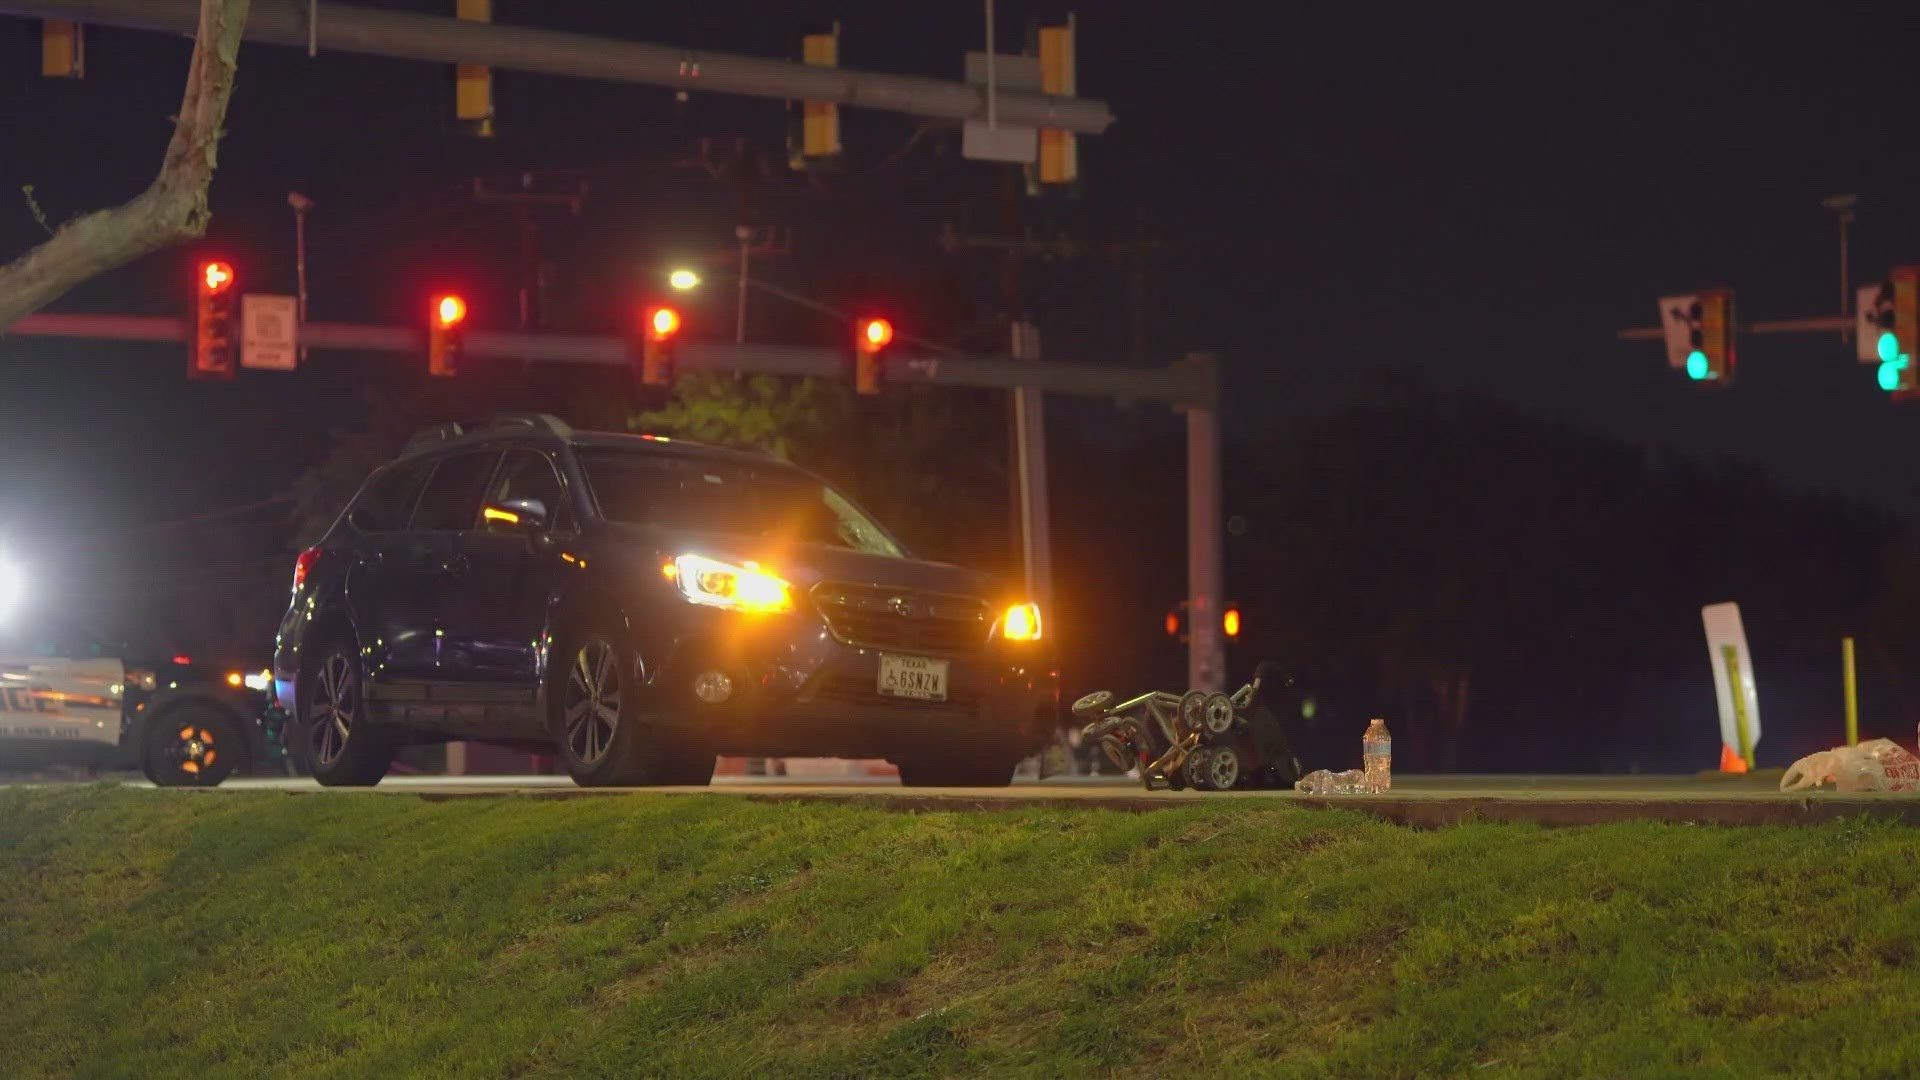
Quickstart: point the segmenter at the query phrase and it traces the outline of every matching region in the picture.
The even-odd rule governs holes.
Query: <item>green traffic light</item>
[[[1709,359],[1704,352],[1696,349],[1689,354],[1686,361],[1686,373],[1690,379],[1698,381],[1707,379],[1711,375]]]
[[[1880,363],[1877,373],[1878,386],[1884,391],[1893,392],[1900,388],[1902,380],[1902,373],[1909,363],[1909,358],[1903,354]]]
[[[1898,357],[1898,341],[1896,335],[1891,331],[1883,331],[1877,339],[1877,353],[1880,361],[1890,363],[1895,361]]]

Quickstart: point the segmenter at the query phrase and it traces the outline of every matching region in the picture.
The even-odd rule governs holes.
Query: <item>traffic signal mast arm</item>
[[[568,77],[663,86],[675,89],[837,105],[949,120],[986,119],[985,88],[939,80],[790,62],[335,3],[283,2],[253,4],[244,31],[248,42],[307,48],[311,40],[325,50]],[[0,0],[0,14],[53,19],[191,35],[199,23],[200,0]],[[1098,136],[1114,119],[1105,102],[1081,97],[1001,90],[995,95],[998,121]]]
[[[1213,358],[1200,355],[1154,369],[1067,361],[1024,361],[1006,357],[920,357],[895,355],[888,368],[888,379],[896,385],[943,385],[1006,388],[1029,386],[1055,393],[1215,409],[1219,403]],[[464,333],[464,355],[474,359],[513,359],[623,367],[631,364],[631,341],[627,335],[491,330],[475,330]],[[844,378],[847,364],[845,348],[799,348],[689,340],[678,344],[675,360],[678,372],[705,371]],[[176,344],[190,341],[188,320],[162,317],[40,313],[21,319],[9,331],[10,335],[103,339]],[[307,322],[299,328],[298,345],[309,348],[419,355],[428,345],[429,328]]]

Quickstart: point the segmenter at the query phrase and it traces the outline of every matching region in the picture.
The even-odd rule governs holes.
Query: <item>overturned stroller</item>
[[[1253,681],[1230,695],[1193,690],[1185,693],[1149,692],[1122,701],[1111,691],[1096,691],[1083,696],[1071,707],[1076,719],[1084,722],[1083,739],[1097,742],[1117,768],[1137,771],[1148,790],[1189,788],[1214,791],[1291,788],[1301,773],[1282,721],[1262,694],[1278,682],[1278,667],[1268,661],[1258,666]]]

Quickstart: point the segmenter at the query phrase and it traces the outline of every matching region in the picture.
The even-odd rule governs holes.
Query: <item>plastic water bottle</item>
[[[1365,779],[1364,791],[1374,793],[1383,793],[1389,791],[1391,786],[1391,738],[1383,719],[1374,718],[1363,736],[1363,759]]]

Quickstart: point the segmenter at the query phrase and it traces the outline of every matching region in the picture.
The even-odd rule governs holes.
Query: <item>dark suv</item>
[[[279,629],[274,665],[277,696],[296,718],[295,743],[322,784],[367,785],[381,780],[400,746],[471,739],[556,754],[580,785],[707,784],[717,754],[888,758],[908,785],[1005,786],[1020,759],[1045,747],[1057,718],[1057,690],[1036,608],[968,569],[914,559],[873,520],[823,480],[770,457],[645,436],[576,432],[549,416],[446,425],[414,437],[398,460],[375,472],[321,542],[298,556],[291,605]]]

